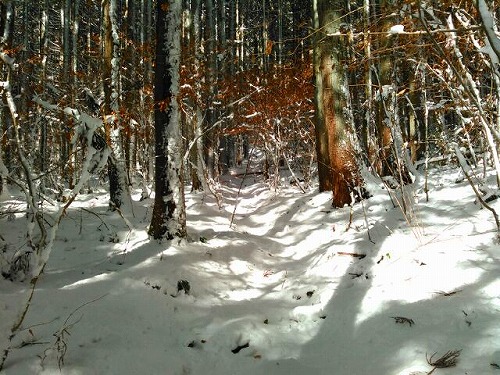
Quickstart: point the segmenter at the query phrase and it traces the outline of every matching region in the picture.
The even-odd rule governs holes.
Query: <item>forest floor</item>
[[[80,196],[64,218],[48,264],[36,290],[22,330],[11,342],[12,349],[1,374],[121,374],[217,374],[424,375],[436,367],[434,375],[479,374],[500,374],[500,247],[491,213],[479,206],[467,181],[456,183],[457,169],[440,168],[429,175],[429,201],[420,186],[407,186],[407,192],[412,201],[403,215],[397,191],[390,194],[375,179],[367,182],[373,197],[351,208],[331,209],[331,194],[318,192],[314,186],[305,193],[290,185],[274,190],[254,175],[246,178],[238,195],[241,177],[223,177],[223,207],[219,209],[213,197],[186,191],[189,241],[157,242],[149,239],[146,232],[152,209],[152,200],[137,201],[141,193],[134,195],[135,215],[130,230],[119,214],[108,211],[106,191]],[[4,345],[21,300],[29,284],[0,279],[0,342]],[[26,224],[23,213],[0,216],[0,232],[9,246],[21,246],[25,240]],[[12,194],[0,202],[3,211],[19,207],[20,195]],[[437,360],[451,350],[458,360],[455,366],[447,368]],[[492,204],[500,212],[499,201]]]

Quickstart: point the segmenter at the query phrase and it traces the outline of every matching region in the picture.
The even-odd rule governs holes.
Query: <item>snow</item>
[[[0,58],[4,63],[8,65],[12,68],[14,67],[15,63],[15,59],[11,57],[7,54],[4,52],[0,52]]]
[[[391,26],[391,27],[388,32],[390,33],[388,34],[396,34],[403,33],[404,31],[404,25],[403,25],[397,24],[399,25],[395,25]]]
[[[485,0],[478,0],[477,5],[480,15],[483,26],[487,36],[484,41],[485,43],[486,51],[489,55],[494,65],[498,65],[500,60],[500,33],[496,30],[494,16],[489,10]]]
[[[430,172],[428,203],[420,186],[408,185],[406,195],[415,199],[412,209],[406,216],[390,202],[399,199],[398,191],[387,192],[376,179],[367,179],[373,197],[352,208],[352,221],[350,208],[331,209],[331,195],[312,188],[303,194],[293,186],[283,186],[277,193],[256,177],[247,178],[238,196],[241,177],[222,176],[223,209],[219,209],[215,198],[186,190],[189,241],[158,242],[149,239],[146,232],[152,208],[153,199],[140,200],[140,189],[133,194],[136,217],[131,219],[132,231],[117,212],[108,212],[108,197],[105,191],[77,197],[60,224],[46,269],[38,284],[22,331],[13,339],[11,350],[3,374],[332,374],[346,375],[425,374],[432,370],[425,357],[442,355],[449,350],[462,350],[456,367],[437,369],[434,374],[498,374],[492,364],[500,364],[500,247],[497,243],[495,225],[489,211],[481,209],[468,182],[454,183],[458,169],[448,167]],[[0,279],[0,344],[4,349],[14,317],[29,285]],[[19,212],[12,221],[1,215],[0,234],[15,247],[24,240],[25,217]],[[11,187],[11,196],[2,203],[2,209],[20,203],[21,196]],[[178,288],[181,279],[189,282],[189,294]],[[229,222],[237,201],[233,227]],[[414,322],[396,323],[398,316]],[[58,336],[67,347],[57,346]],[[491,202],[498,212],[499,202]],[[57,367],[62,355],[61,371]]]

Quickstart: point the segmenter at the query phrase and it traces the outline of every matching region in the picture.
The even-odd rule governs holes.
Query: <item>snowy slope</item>
[[[46,272],[39,284],[22,332],[12,343],[23,348],[12,350],[2,374],[328,374],[348,375],[425,374],[434,368],[427,363],[426,356],[436,359],[450,350],[462,350],[456,367],[435,369],[434,374],[500,374],[500,329],[500,251],[491,214],[474,202],[474,194],[466,182],[455,184],[454,170],[439,170],[430,177],[429,203],[422,191],[410,186],[407,192],[414,203],[403,216],[395,192],[392,197],[374,181],[368,182],[373,197],[351,209],[331,210],[330,196],[311,189],[304,195],[295,187],[285,187],[275,193],[251,176],[237,197],[240,180],[229,179],[223,189],[224,207],[220,210],[212,197],[187,192],[189,241],[166,243],[149,242],[146,232],[153,201],[136,202],[134,229],[130,231],[119,215],[108,212],[105,192],[95,196],[81,196],[64,220]],[[3,342],[25,285],[1,279],[0,324]],[[1,234],[13,244],[23,240],[22,213],[13,222],[1,217]],[[14,201],[3,201],[3,208]]]

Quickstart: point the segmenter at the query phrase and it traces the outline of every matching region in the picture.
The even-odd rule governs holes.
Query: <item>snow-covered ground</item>
[[[392,197],[375,181],[368,181],[373,197],[352,208],[331,209],[330,194],[311,188],[305,195],[292,185],[274,191],[254,177],[247,177],[238,197],[239,179],[228,177],[223,189],[224,207],[220,210],[212,197],[187,192],[189,241],[160,243],[149,240],[146,231],[150,219],[152,200],[136,201],[132,231],[116,213],[108,212],[106,192],[79,197],[63,221],[45,273],[39,282],[22,331],[15,338],[2,374],[173,374],[327,374],[346,375],[425,374],[432,370],[426,359],[436,360],[450,350],[461,350],[456,367],[435,369],[434,374],[500,374],[500,329],[500,249],[491,212],[481,208],[467,182],[455,183],[456,170],[438,170],[431,174],[428,203],[422,190],[409,191],[414,203],[403,216],[396,193]],[[0,279],[0,343],[4,344],[27,285]],[[21,247],[26,228],[22,213],[0,217],[0,233],[7,242]],[[15,197],[2,201],[2,210],[15,206]],[[500,212],[500,202],[492,205]]]

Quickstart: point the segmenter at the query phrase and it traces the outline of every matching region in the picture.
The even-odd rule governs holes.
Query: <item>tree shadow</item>
[[[349,208],[333,211],[329,199],[319,199],[312,193],[291,195],[280,200],[263,200],[267,204],[252,210],[248,205],[245,216],[238,218],[236,230],[217,227],[221,213],[215,205],[192,211],[189,231],[194,241],[189,243],[155,242],[139,236],[128,239],[130,247],[125,246],[128,230],[118,215],[109,216],[108,224],[122,242],[116,244],[100,240],[99,221],[83,231],[77,241],[64,238],[64,226],[55,251],[68,253],[67,257],[52,260],[40,283],[26,324],[38,323],[42,319],[65,316],[75,308],[65,301],[92,301],[99,292],[112,302],[97,303],[85,311],[86,319],[75,327],[74,337],[87,337],[85,330],[95,329],[96,343],[76,341],[70,349],[74,361],[90,358],[109,347],[119,350],[129,348],[131,339],[137,345],[149,345],[156,335],[165,337],[160,348],[151,348],[152,356],[166,349],[179,353],[171,368],[189,362],[194,374],[200,372],[209,364],[221,375],[230,371],[216,364],[219,353],[228,353],[228,361],[241,367],[241,373],[260,374],[409,374],[417,368],[430,370],[425,361],[425,354],[463,348],[459,370],[488,373],[488,363],[473,364],[481,347],[476,341],[495,328],[498,312],[484,299],[484,289],[496,280],[500,271],[498,264],[474,259],[468,266],[484,270],[476,280],[459,286],[460,291],[448,297],[429,291],[427,296],[388,300],[372,291],[383,292],[377,277],[385,273],[385,263],[402,260],[405,267],[413,261],[404,258],[409,251],[400,247],[416,245],[395,242],[391,258],[381,252],[387,237],[406,225],[403,215],[384,200],[373,200],[354,207],[351,228],[338,222],[340,216],[346,225],[349,220]],[[409,274],[429,268],[428,277],[440,278],[438,265],[425,264],[425,251]],[[67,264],[74,252],[87,242],[89,262]],[[112,314],[120,314],[120,307],[132,315],[121,319],[120,335],[106,327],[107,321],[115,329]],[[283,210],[277,222],[261,224],[268,210]],[[426,206],[425,224],[444,213],[442,209]],[[177,282],[183,278],[192,284],[189,296],[177,290]],[[446,210],[451,222],[466,219],[466,213],[458,210]],[[40,327],[40,336],[49,338],[60,323]],[[75,207],[65,225],[77,225],[80,212]],[[365,211],[368,215],[372,243],[363,227]],[[230,350],[247,342],[249,347],[236,356]],[[403,317],[413,320],[414,324],[396,322],[395,317]],[[137,335],[137,330],[153,328],[150,335]],[[339,269],[324,270],[320,267],[323,262]],[[126,360],[116,370],[132,364]],[[400,295],[404,295],[407,285],[402,284]],[[103,206],[98,212],[104,215],[108,208]],[[173,327],[166,320],[174,320],[177,326]],[[361,259],[348,253],[365,255]],[[75,253],[75,261],[83,257]],[[151,307],[141,309],[141,304]]]

